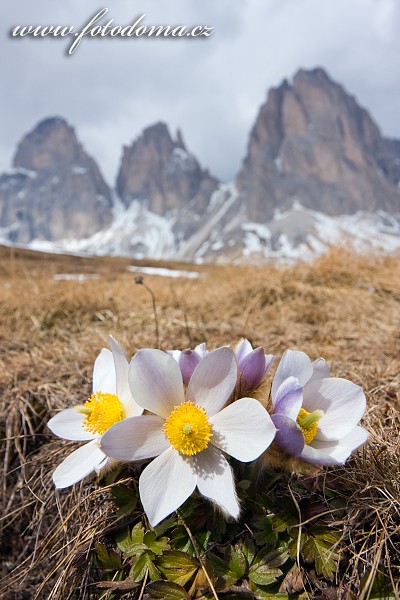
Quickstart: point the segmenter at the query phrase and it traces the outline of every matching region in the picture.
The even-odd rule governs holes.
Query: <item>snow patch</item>
[[[87,171],[87,169],[83,167],[79,166],[73,166],[72,169],[72,173],[75,174],[85,174]]]
[[[151,267],[129,266],[128,269],[129,271],[137,273],[141,273],[151,275],[156,275],[165,277],[178,278],[180,277],[185,278],[193,279],[203,277],[205,273],[201,273],[196,271],[192,271],[178,270],[166,268]]]
[[[20,167],[16,168],[12,168],[2,172],[2,175],[10,176],[14,176],[23,175],[33,179],[37,177],[37,172],[32,170],[27,169]]]

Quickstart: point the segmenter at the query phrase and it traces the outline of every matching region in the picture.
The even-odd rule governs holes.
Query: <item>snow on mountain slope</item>
[[[374,213],[359,212],[354,214],[331,217],[303,206],[295,200],[291,209],[282,212],[276,211],[272,219],[265,223],[251,222],[247,219],[234,183],[221,185],[212,195],[207,209],[203,215],[194,214],[188,209],[184,211],[171,211],[164,217],[148,210],[140,201],[134,201],[126,209],[118,199],[114,199],[113,220],[110,226],[85,239],[54,242],[34,240],[27,247],[39,250],[84,254],[124,256],[142,258],[179,260],[192,262],[243,263],[260,263],[270,259],[288,261],[309,260],[335,245],[350,246],[358,251],[380,250],[388,252],[400,249],[400,214],[396,217],[381,211]]]

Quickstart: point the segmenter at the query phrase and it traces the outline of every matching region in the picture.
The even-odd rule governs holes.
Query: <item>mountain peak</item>
[[[117,191],[126,207],[134,200],[144,201],[150,210],[163,215],[168,211],[193,205],[196,211],[205,207],[212,192],[217,186],[217,181],[209,175],[207,171],[203,171],[194,155],[187,150],[183,141],[182,133],[178,129],[176,141],[173,139],[166,124],[162,122],[158,122],[144,129],[141,135],[128,147],[124,147],[121,165],[117,179]]]
[[[343,87],[331,79],[324,69],[319,67],[311,70],[300,69],[295,75],[291,86],[286,80],[277,88],[273,88],[268,95],[267,101],[261,108],[250,136],[247,155],[237,179],[237,185],[242,197],[246,199],[248,214],[254,221],[265,221],[272,217],[276,209],[287,210],[297,199],[305,207],[322,211],[329,215],[349,214],[362,210],[371,211],[379,209],[395,212],[399,210],[400,191],[394,186],[395,146],[383,138],[371,117]]]
[[[85,158],[85,154],[77,139],[74,129],[63,119],[59,117],[52,117],[39,122],[32,131],[25,135],[19,144],[13,162],[13,166],[17,168],[23,168],[35,171],[48,171],[72,163],[81,163]]]

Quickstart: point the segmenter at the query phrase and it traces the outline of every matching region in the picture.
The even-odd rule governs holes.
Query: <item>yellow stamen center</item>
[[[307,411],[302,407],[299,412],[296,420],[302,431],[305,441],[307,445],[311,443],[315,437],[317,433],[319,420],[324,416],[324,411],[320,410],[316,410],[311,413]]]
[[[108,393],[96,392],[86,401],[84,405],[75,407],[76,412],[86,415],[82,423],[83,428],[89,432],[102,435],[114,424],[125,418],[125,413],[124,408],[117,395]]]
[[[212,435],[211,432],[212,427],[207,418],[205,408],[196,406],[189,401],[175,407],[165,423],[164,431],[172,447],[179,451],[182,454],[191,456],[203,450],[207,447]]]

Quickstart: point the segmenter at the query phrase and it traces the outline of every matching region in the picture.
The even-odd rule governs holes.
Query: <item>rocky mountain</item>
[[[342,86],[332,81],[323,69],[318,68],[310,71],[301,70],[294,76],[292,85],[285,80],[280,86],[269,91],[267,101],[261,108],[251,133],[246,157],[237,179],[237,188],[247,207],[247,213],[250,219],[259,222],[264,222],[272,217],[276,209],[285,210],[296,200],[305,206],[331,215],[352,214],[359,210],[372,211],[380,209],[390,212],[399,211],[400,199],[398,184],[400,180],[400,142],[383,138],[367,111],[359,106],[356,100],[345,91]]]
[[[34,239],[54,241],[73,238],[86,238],[112,222],[112,201],[111,192],[94,160],[87,155],[78,141],[73,129],[62,118],[50,118],[41,122],[23,138],[17,149],[11,170],[0,175],[0,227],[7,229],[9,241],[20,243],[27,243]]]
[[[286,80],[278,87],[270,90],[251,131],[246,155],[235,182],[221,184],[203,168],[186,147],[180,132],[173,138],[164,122],[149,126],[130,146],[124,147],[114,194],[110,191],[94,161],[83,150],[70,126],[62,119],[49,119],[41,123],[19,143],[12,170],[0,176],[0,238],[8,242],[27,243],[36,247],[100,254],[118,254],[131,256],[206,261],[264,260],[270,257],[298,258],[318,253],[330,244],[352,240],[363,249],[374,244],[390,250],[400,246],[400,140],[385,139],[366,110],[322,69],[300,70],[290,83]]]
[[[200,214],[206,209],[211,195],[218,186],[218,181],[206,171],[202,170],[197,160],[186,148],[179,130],[175,141],[171,136],[166,124],[160,122],[145,129],[140,137],[133,142],[131,146],[123,148],[123,152],[121,164],[117,178],[117,192],[124,205],[128,206],[134,199],[146,204],[149,210],[157,214],[164,215],[170,211],[189,208]]]

